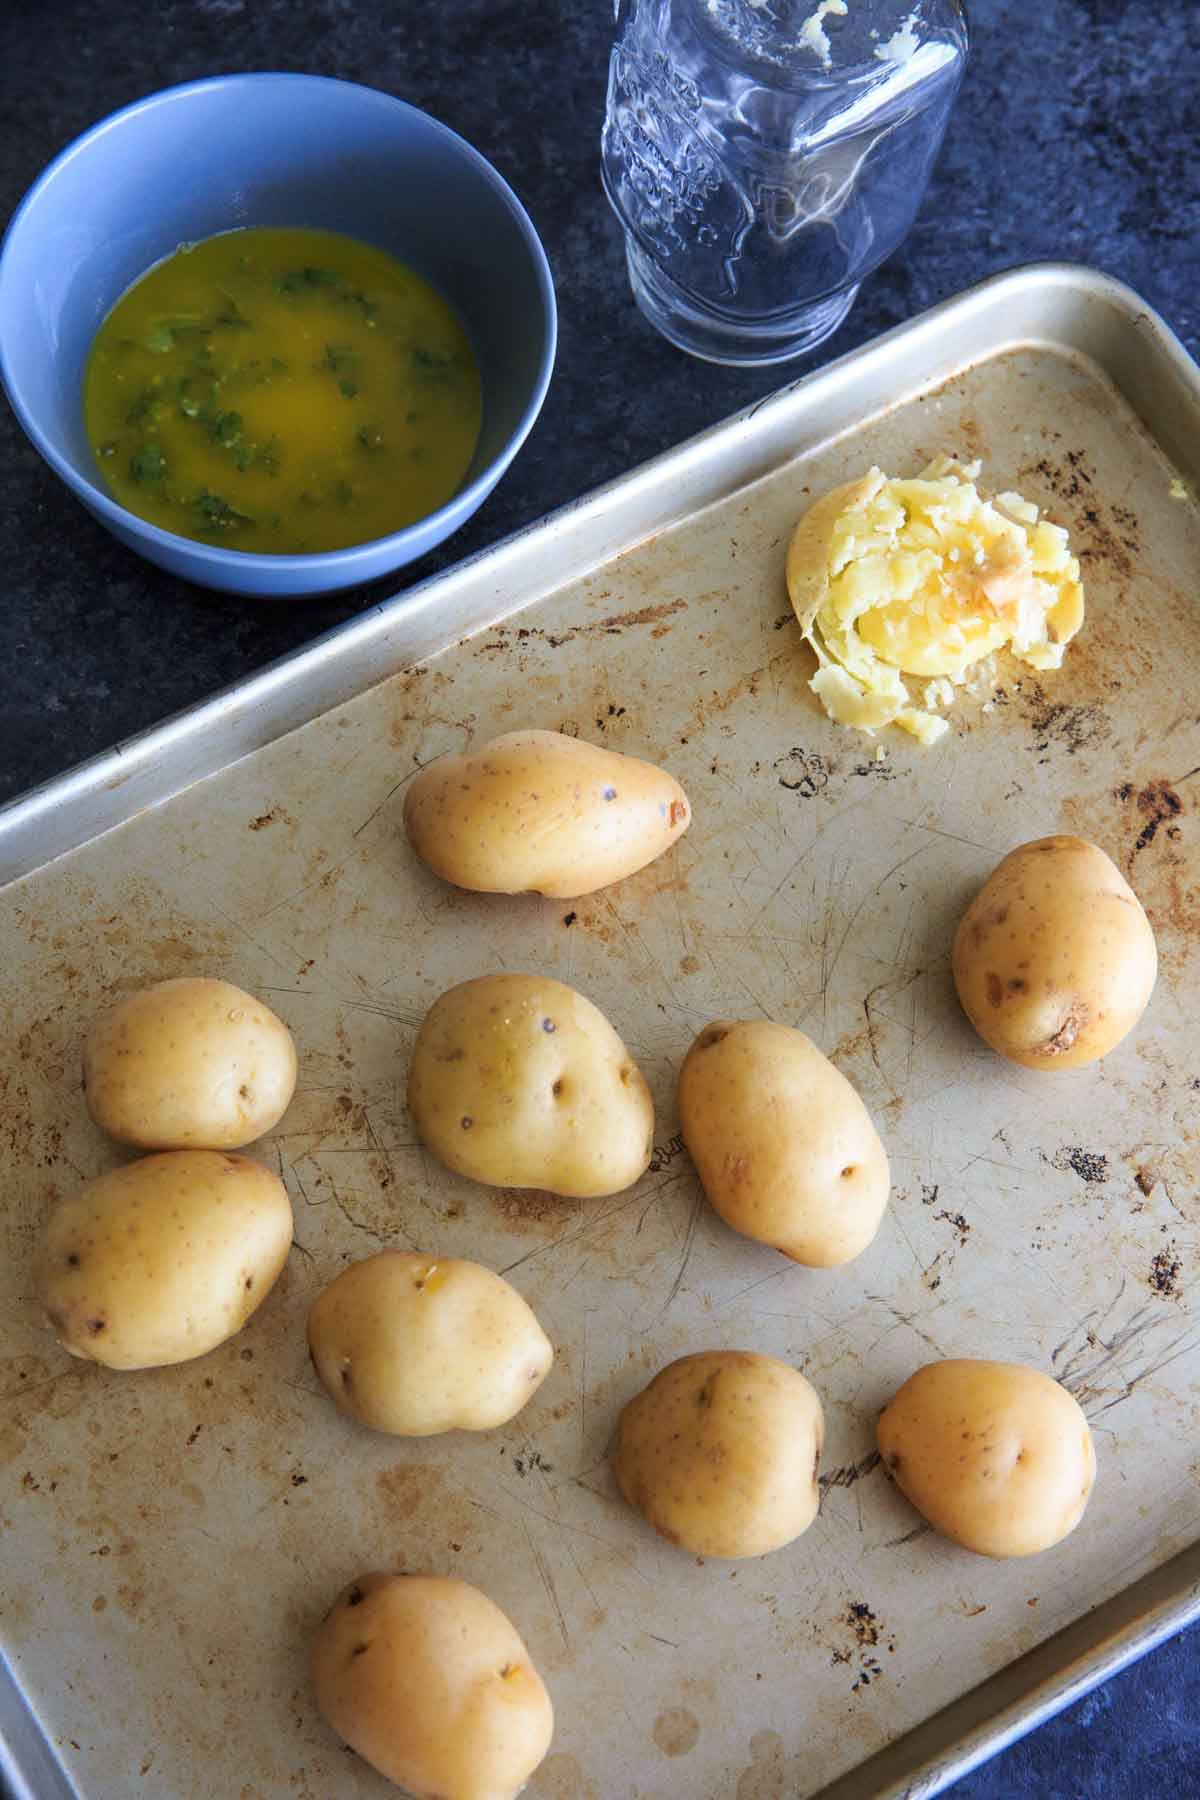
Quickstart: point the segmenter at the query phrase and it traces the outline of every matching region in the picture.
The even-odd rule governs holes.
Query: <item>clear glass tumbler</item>
[[[604,189],[623,226],[633,295],[646,318],[668,339],[693,355],[728,364],[753,365],[788,360],[814,347],[843,322],[863,278],[895,250],[914,222],[961,79],[967,52],[967,24],[960,0],[616,0],[617,36],[611,58],[602,158]]]

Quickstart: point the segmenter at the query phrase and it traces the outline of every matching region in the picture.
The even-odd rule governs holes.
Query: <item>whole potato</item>
[[[758,1353],[728,1350],[686,1355],[667,1366],[622,1410],[613,1467],[622,1496],[671,1542],[698,1555],[734,1559],[767,1554],[800,1536],[814,1520],[819,1506],[818,1470],[825,1427],[819,1397],[804,1376],[789,1365]]]
[[[316,1633],[311,1649],[311,1669],[318,1707],[331,1728],[375,1769],[420,1800],[513,1800],[546,1755],[553,1735],[553,1706],[523,1642],[505,1613],[475,1586],[450,1578],[373,1573],[362,1576],[343,1591]]]
[[[58,1201],[49,1216],[35,1275],[37,1296],[64,1348],[71,1354],[119,1369],[147,1368],[183,1362],[205,1354],[235,1334],[262,1303],[284,1267],[292,1241],[293,1216],[286,1188],[274,1173],[248,1157],[210,1151],[178,1151],[148,1156],[89,1182],[76,1194]]]
[[[404,810],[405,827],[414,850],[441,878],[469,890],[506,893],[535,892],[554,898],[577,898],[620,881],[660,856],[688,827],[691,806],[676,779],[652,764],[553,731],[527,730],[508,733],[466,754],[444,756],[421,771],[408,787]]]
[[[189,977],[164,981],[125,997],[91,1028],[83,1053],[85,1100],[95,1124],[117,1141],[145,1149],[238,1148],[265,1134],[279,1121],[293,1096],[297,1072],[296,1050],[287,1027],[259,999],[223,980]]]
[[[572,1198],[610,1195],[631,1186],[647,1169],[653,1146],[653,1105],[647,1084],[614,1028],[589,1000],[559,981],[523,974],[497,974],[474,979],[448,990],[433,1004],[420,1029],[410,1065],[407,1100],[418,1132],[425,1145],[452,1170],[492,1186],[544,1189]]]
[[[864,1250],[876,1235],[891,1187],[888,1160],[868,1112],[851,1084],[800,1031],[772,1022],[757,1020],[710,1023],[696,1038],[681,1068],[678,1097],[683,1137],[711,1204],[732,1228],[811,1267],[844,1264]]]
[[[936,1530],[969,1549],[997,1559],[1038,1553],[1065,1538],[1079,1523],[1091,1493],[1097,1464],[1088,1423],[1074,1398],[1054,1380],[1034,1368],[985,1360],[954,1359],[927,1364],[906,1381],[878,1420],[878,1444],[881,1457],[903,1493]]]
[[[1111,1051],[1136,1025],[1148,1003],[1158,974],[1154,935],[1138,899],[1109,857],[1095,845],[1073,836],[1053,836],[1021,845],[999,863],[963,916],[953,943],[952,968],[959,999],[974,1028],[994,1050],[1026,1068],[1053,1070],[1089,1064]]]
[[[485,1430],[502,1425],[518,1413],[545,1379],[553,1360],[553,1349],[528,1304],[505,1279],[475,1262],[386,1249],[344,1270],[314,1302],[308,1318],[308,1342],[316,1370],[339,1410],[379,1431],[419,1437],[454,1429]]]

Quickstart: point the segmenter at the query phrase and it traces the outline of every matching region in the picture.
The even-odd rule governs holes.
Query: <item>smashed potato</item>
[[[800,519],[788,548],[786,574],[792,606],[821,666],[810,685],[833,721],[871,733],[894,722],[928,745],[950,729],[935,710],[973,670],[1005,645],[1021,661],[1039,670],[1055,670],[1084,619],[1084,600],[1078,559],[1070,552],[1067,530],[1039,517],[1037,507],[1012,492],[989,498],[975,486],[982,465],[941,457],[914,479],[890,478],[877,468],[821,497]],[[915,705],[904,676],[924,678],[923,705]]]

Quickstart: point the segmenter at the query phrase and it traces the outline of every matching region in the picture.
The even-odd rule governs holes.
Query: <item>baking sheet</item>
[[[516,1619],[555,1697],[559,1730],[530,1792],[543,1800],[808,1797],[1194,1542],[1200,1513],[1200,1337],[1192,1304],[1200,1225],[1194,1122],[1200,1063],[1188,1017],[1197,997],[1200,533],[1180,360],[1122,290],[1063,272],[1041,284],[1041,330],[1021,329],[1016,289],[963,300],[689,447],[558,523],[428,591],[269,679],[286,704],[253,723],[247,701],[215,713],[205,739],[177,727],[175,759],[128,753],[122,793],[91,774],[9,816],[11,868],[134,811],[123,827],[9,886],[0,917],[10,1008],[0,1059],[8,1180],[0,1293],[0,1643],[81,1795],[381,1796],[390,1790],[323,1729],[306,1694],[305,1639],[339,1585],[370,1565],[455,1572],[484,1586]],[[271,1299],[238,1339],[198,1363],[132,1377],[71,1364],[35,1320],[27,1269],[48,1202],[121,1159],[87,1123],[74,1077],[86,1022],[115,993],[176,973],[219,974],[260,992],[293,1026],[303,1061],[297,1100],[260,1155],[280,1169],[295,1200],[298,1248]],[[954,735],[930,752],[889,736],[884,760],[820,714],[782,582],[783,547],[804,500],[870,464],[907,469],[946,448],[984,457],[988,486],[1017,488],[1070,528],[1083,560],[1090,618],[1058,677],[1006,665],[996,697],[960,706]],[[656,1093],[658,1149],[647,1177],[626,1195],[590,1203],[483,1190],[440,1169],[417,1145],[402,1102],[407,1053],[425,1008],[451,982],[496,968],[543,970],[586,991],[624,1034]],[[893,1158],[894,1202],[875,1246],[844,1271],[805,1271],[729,1232],[704,1204],[677,1136],[674,1071],[708,1018],[766,1014],[807,1030],[864,1092]],[[691,793],[696,822],[669,856],[618,888],[575,904],[457,894],[415,865],[399,828],[405,778],[430,757],[526,723],[570,730],[669,764]],[[1000,853],[1055,828],[1093,836],[1129,874],[1155,923],[1163,972],[1144,1026],[1099,1068],[1049,1080],[1001,1064],[973,1036],[953,1001],[947,949],[961,907]],[[478,1258],[510,1273],[556,1342],[557,1366],[529,1408],[502,1432],[408,1443],[369,1436],[335,1415],[307,1365],[303,1324],[309,1300],[340,1266],[387,1242]],[[619,1407],[670,1357],[722,1344],[793,1359],[822,1391],[828,1428],[822,1515],[796,1546],[754,1563],[704,1565],[657,1540],[618,1502],[604,1454]],[[874,1465],[872,1420],[890,1393],[922,1360],[959,1353],[1034,1361],[1067,1381],[1094,1421],[1101,1472],[1085,1524],[1063,1547],[1028,1563],[991,1565],[931,1536]],[[184,782],[302,714],[307,702],[332,710],[148,812],[157,783]],[[406,634],[422,660],[353,698],[341,689],[387,672]],[[600,548],[659,525],[651,539],[605,562]],[[501,622],[434,654],[489,607]],[[664,524],[671,482],[696,510]]]

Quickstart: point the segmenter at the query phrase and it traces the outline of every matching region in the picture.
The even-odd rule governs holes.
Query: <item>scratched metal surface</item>
[[[518,1621],[557,1702],[556,1743],[529,1791],[540,1800],[664,1800],[673,1795],[800,1800],[1194,1539],[1200,1514],[1197,1136],[1200,863],[1197,858],[1200,512],[1171,494],[1172,468],[1098,368],[1045,348],[994,356],[697,516],[7,890],[0,924],[7,993],[0,1071],[7,1141],[0,1289],[0,1636],[82,1795],[381,1800],[388,1787],[337,1745],[314,1714],[305,1679],[305,1638],[340,1584],[373,1565],[455,1572],[483,1585]],[[98,1007],[132,986],[179,973],[222,975],[265,995],[293,1027],[303,1063],[295,1104],[258,1153],[281,1170],[295,1202],[297,1247],[276,1292],[238,1339],[194,1365],[128,1377],[69,1362],[34,1317],[27,1270],[51,1198],[119,1160],[86,1121],[76,1082],[81,1034]],[[1089,623],[1058,677],[1005,667],[995,704],[965,703],[951,738],[930,753],[892,737],[883,761],[820,714],[782,582],[785,539],[806,497],[876,461],[903,471],[944,448],[983,456],[990,485],[1018,488],[1071,528],[1085,563]],[[442,1171],[417,1145],[402,1100],[407,1055],[424,1009],[449,983],[496,968],[540,970],[579,986],[615,1021],[654,1087],[659,1147],[648,1175],[628,1194],[590,1204],[482,1189]],[[765,1015],[803,1027],[860,1087],[888,1142],[896,1189],[876,1245],[844,1271],[807,1272],[729,1232],[704,1204],[677,1135],[674,1073],[694,1033],[711,1017]],[[420,760],[531,723],[570,730],[669,764],[692,794],[695,824],[670,856],[615,890],[574,904],[469,896],[440,885],[408,853],[400,827],[403,782]],[[953,1001],[947,948],[962,905],[1001,852],[1056,828],[1093,836],[1131,876],[1159,935],[1162,977],[1144,1026],[1099,1068],[1051,1080],[1004,1065],[975,1039]],[[303,1319],[312,1296],[345,1262],[391,1242],[478,1258],[509,1273],[554,1337],[558,1361],[532,1405],[505,1431],[408,1443],[367,1434],[334,1415],[307,1364]],[[604,1456],[619,1408],[666,1359],[715,1345],[752,1347],[795,1361],[821,1390],[829,1423],[823,1510],[798,1544],[758,1562],[704,1565],[658,1540],[619,1504]],[[1097,1430],[1100,1480],[1084,1524],[1066,1545],[1029,1563],[989,1564],[931,1536],[875,1466],[872,1420],[897,1384],[928,1357],[961,1354],[1031,1361],[1078,1394]]]

